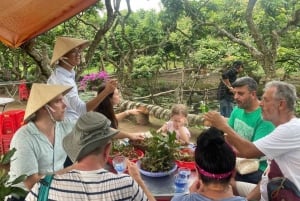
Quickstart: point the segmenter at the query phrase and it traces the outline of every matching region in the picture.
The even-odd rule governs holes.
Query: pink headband
[[[208,172],[199,167],[197,163],[196,166],[196,167],[199,173],[207,177],[215,179],[223,179],[228,177],[232,174],[233,170],[229,172],[226,173],[216,174]]]

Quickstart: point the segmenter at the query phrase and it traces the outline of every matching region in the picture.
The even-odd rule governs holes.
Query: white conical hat
[[[78,47],[81,46],[81,48],[85,48],[88,46],[89,42],[89,41],[81,39],[72,38],[68,37],[57,37],[53,52],[53,54],[50,65],[52,65],[60,58],[66,54],[73,49]]]
[[[41,108],[56,97],[61,94],[63,94],[63,95],[67,93],[71,90],[72,86],[56,85],[51,85],[39,83],[34,83],[31,88],[29,98],[27,102],[24,118],[24,121],[27,122],[35,112]]]

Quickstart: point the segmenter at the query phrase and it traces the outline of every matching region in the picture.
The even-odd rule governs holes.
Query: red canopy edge
[[[97,0],[47,0],[49,1],[41,0],[1,0],[0,9],[0,41],[8,46],[13,47],[18,47],[27,41],[47,31],[70,18],[77,14],[86,9],[97,2]]]

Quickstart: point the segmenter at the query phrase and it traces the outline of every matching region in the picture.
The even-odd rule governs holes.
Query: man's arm
[[[127,165],[129,174],[139,185],[143,190],[147,197],[149,201],[156,201],[156,200],[152,194],[148,189],[141,177],[138,169],[136,164],[127,160]]]
[[[94,98],[86,103],[86,107],[87,111],[91,111],[95,109],[109,94],[113,93],[115,89],[117,86],[117,80],[111,80],[107,81],[107,82],[104,90]]]
[[[27,177],[26,178],[23,182],[25,186],[29,191],[34,185],[36,183],[43,177],[43,175],[36,173]]]
[[[239,135],[231,128],[223,117],[217,112],[209,112],[204,115],[205,119],[211,122],[212,126],[213,126],[226,133],[226,140],[235,147],[238,151],[240,157],[249,158],[255,158],[260,157],[265,155],[259,150],[257,148],[253,143],[248,141],[244,139]]]
[[[247,195],[246,199],[250,201],[259,201],[261,197],[260,188],[260,181],[253,190]]]
[[[29,190],[41,179],[44,175],[36,173],[34,174],[29,176],[23,181],[26,188]],[[63,174],[73,169],[73,167],[75,163],[74,164],[70,166],[56,172],[54,173],[57,174]]]

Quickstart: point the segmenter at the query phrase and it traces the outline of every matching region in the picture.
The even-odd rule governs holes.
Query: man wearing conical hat
[[[15,148],[16,151],[11,161],[11,165],[9,173],[12,181],[22,175],[27,175],[27,177],[23,183],[18,184],[18,186],[28,190],[44,175],[62,170],[67,155],[63,148],[62,143],[64,137],[71,131],[75,124],[75,121],[68,120],[64,120],[66,105],[63,100],[63,95],[67,93],[71,90],[72,86],[52,85],[33,83],[25,112],[24,120],[26,124],[17,131],[13,137],[9,148]],[[13,198],[10,200],[23,200]]]
[[[66,114],[66,118],[71,119],[78,119],[80,115],[84,114],[88,111],[93,111],[105,97],[113,92],[117,84],[116,80],[108,80],[106,86],[105,90],[94,98],[86,103],[80,99],[75,79],[75,74],[74,67],[81,63],[81,54],[82,50],[88,46],[89,41],[85,40],[67,37],[57,37],[51,61],[51,65],[55,66],[54,72],[51,75],[48,80],[48,84],[59,84],[71,86],[73,87],[70,92],[67,93],[65,97],[67,99],[65,100],[67,107]]]
[[[73,130],[63,139],[63,147],[72,160],[77,162],[70,171],[64,174],[54,175],[50,187],[49,193],[47,198],[50,200],[64,200],[68,201],[75,200],[80,200],[84,201],[88,200],[101,201],[126,200],[137,201],[155,201],[154,197],[145,184],[139,172],[137,165],[127,159],[127,164],[128,174],[115,174],[106,170],[106,164],[112,145],[112,139],[119,131],[112,129],[110,120],[100,113],[96,112],[89,112],[80,116]],[[34,201],[38,200],[39,191],[42,181],[39,181],[32,189],[26,198],[27,201]]]

